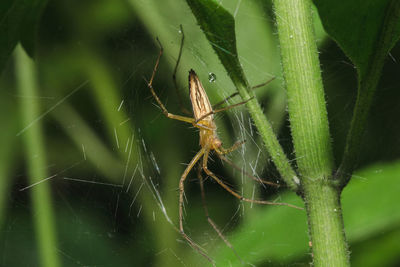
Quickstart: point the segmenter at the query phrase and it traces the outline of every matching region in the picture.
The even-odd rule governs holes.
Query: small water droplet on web
[[[215,82],[217,78],[215,74],[211,72],[208,74],[208,79],[210,83]]]

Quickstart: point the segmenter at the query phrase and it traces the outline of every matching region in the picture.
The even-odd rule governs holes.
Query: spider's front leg
[[[198,125],[195,119],[194,118],[178,115],[174,115],[176,114],[169,113],[167,109],[158,96],[155,91],[153,87],[153,83],[155,76],[156,72],[157,72],[161,57],[163,53],[163,48],[161,42],[157,39],[160,47],[160,51],[153,69],[152,75],[149,81],[145,80],[150,91],[153,97],[156,101],[160,107],[164,115],[168,118],[186,122],[194,125]]]

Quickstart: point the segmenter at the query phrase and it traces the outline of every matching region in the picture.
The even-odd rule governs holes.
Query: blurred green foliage
[[[187,71],[192,67],[198,74],[214,104],[235,91],[234,87],[199,27],[185,1],[138,1],[69,1],[49,1],[43,12],[39,27],[35,58],[39,95],[20,95],[16,90],[14,58],[9,58],[0,80],[0,119],[2,127],[0,157],[0,266],[40,266],[38,247],[34,232],[33,219],[38,215],[33,208],[29,197],[35,187],[19,191],[29,185],[21,135],[27,134],[19,114],[21,99],[35,101],[41,108],[43,132],[47,162],[46,172],[57,177],[46,181],[51,187],[58,244],[54,249],[65,266],[200,266],[208,263],[184,242],[165,217],[160,208],[160,197],[170,219],[177,224],[178,180],[184,168],[198,149],[197,132],[187,125],[164,118],[150,96],[144,77],[149,78],[158,53],[155,37],[159,37],[166,51],[153,85],[171,112],[180,113],[171,77],[178,53],[180,41],[179,24],[183,25],[186,38],[182,61],[178,71],[178,83],[187,108]],[[400,263],[399,248],[400,211],[395,207],[400,197],[399,193],[400,115],[399,66],[400,48],[397,44],[386,63],[363,142],[362,162],[343,195],[344,219],[354,266],[396,266]],[[242,259],[258,266],[308,265],[309,260],[305,213],[285,207],[260,207],[241,204],[213,182],[205,181],[207,200],[211,215],[222,229]],[[288,156],[293,157],[286,113],[285,93],[280,72],[279,53],[269,1],[223,1],[224,7],[234,14],[239,58],[251,84],[258,84],[275,75],[274,83],[255,91]],[[338,160],[342,154],[357,89],[356,70],[336,45],[326,37],[317,21],[324,83],[335,155]],[[228,145],[239,139],[248,139],[243,149],[230,156],[236,164],[250,172],[277,180],[278,174],[261,147],[261,141],[244,110],[240,108],[216,116],[221,138]],[[193,173],[186,184],[186,229],[192,238],[210,252],[220,266],[241,265],[239,261],[207,223],[202,209],[197,178]],[[248,196],[252,195],[300,204],[300,198],[290,193],[260,186],[215,159],[209,167],[235,188]],[[217,82],[208,82],[209,72],[216,74]],[[70,179],[98,182],[79,182]]]

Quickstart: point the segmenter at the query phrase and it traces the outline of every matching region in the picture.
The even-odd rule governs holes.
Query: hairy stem
[[[282,60],[283,70],[287,90],[288,100],[288,107],[291,129],[296,155],[296,159],[299,172],[302,177],[319,177],[322,179],[331,175],[334,166],[325,101],[317,49],[312,26],[311,9],[310,1],[306,0],[281,1],[275,0],[275,5]]]
[[[347,266],[349,262],[340,206],[340,189],[331,185],[332,174],[334,166],[328,121],[316,43],[312,26],[311,0],[273,0],[274,4],[281,51],[283,71],[288,95],[288,106],[291,129],[304,199],[306,204],[313,257],[315,266]]]
[[[334,267],[343,266],[349,266],[349,254],[344,232],[344,227],[342,217],[342,212],[340,202],[340,193],[338,189],[327,183],[316,182],[309,180],[303,184],[304,190],[304,194],[308,218],[309,232],[311,239],[310,245],[312,250],[313,262],[313,266],[330,266]]]

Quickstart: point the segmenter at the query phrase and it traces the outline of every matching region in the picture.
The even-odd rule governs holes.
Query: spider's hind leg
[[[203,207],[205,215],[207,220],[210,225],[218,235],[224,242],[233,252],[243,265],[244,263],[236,251],[233,246],[223,234],[222,232],[217,225],[211,218],[209,215],[208,209],[205,196],[204,186],[203,182],[203,178],[201,174],[202,169],[201,166],[199,166],[197,175],[199,180],[201,192],[202,202]]]
[[[203,169],[207,175],[214,179],[218,184],[232,195],[242,201],[258,204],[271,205],[278,205],[287,206],[298,209],[303,210],[303,208],[293,205],[292,204],[275,202],[262,200],[252,199],[246,198],[236,192],[227,185],[220,179],[211,171],[209,170],[207,166],[207,162],[209,151],[205,151],[203,158]]]
[[[186,179],[188,175],[197,162],[200,160],[204,153],[204,149],[201,149],[194,157],[186,168],[181,177],[179,184],[179,231],[183,238],[187,241],[189,245],[193,248],[200,254],[204,257],[214,266],[215,266],[215,264],[213,260],[208,256],[205,250],[199,245],[192,240],[185,232],[183,226],[183,215],[184,193],[184,182]]]

